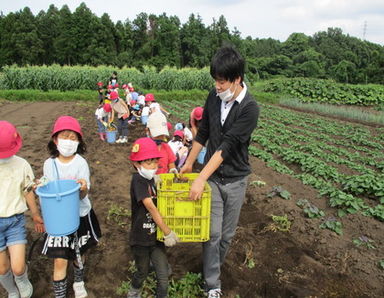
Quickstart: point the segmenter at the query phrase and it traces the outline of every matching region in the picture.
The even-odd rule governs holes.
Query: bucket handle
[[[54,179],[54,183],[56,188],[58,192],[56,194],[56,199],[57,201],[61,201],[62,197],[61,199],[60,192],[60,187],[58,182],[59,178],[59,174],[57,166],[55,161],[52,157],[53,172],[53,176],[55,172],[56,174],[56,179]]]

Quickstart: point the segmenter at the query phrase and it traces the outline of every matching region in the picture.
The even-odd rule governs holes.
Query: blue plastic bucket
[[[150,116],[141,116],[141,120],[142,124],[146,125],[148,120],[148,117]]]
[[[112,131],[106,131],[107,142],[110,143],[115,143],[116,139],[116,132],[117,134],[116,130]]]
[[[36,192],[40,198],[40,202],[45,228],[48,234],[54,236],[61,236],[68,235],[77,231],[80,222],[79,209],[79,191],[80,185],[74,180],[56,180],[48,183],[47,185],[37,188]]]
[[[206,153],[206,147],[203,147],[198,155],[197,160],[198,163],[200,164],[204,164],[204,160]]]

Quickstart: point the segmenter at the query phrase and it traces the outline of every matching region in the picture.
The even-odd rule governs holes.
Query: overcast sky
[[[151,13],[158,15],[164,12],[169,16],[174,15],[179,17],[181,23],[185,23],[191,13],[198,14],[202,17],[204,24],[208,25],[212,23],[213,18],[218,19],[220,15],[224,15],[228,23],[228,28],[232,31],[235,27],[240,31],[243,38],[250,36],[254,38],[272,38],[285,41],[292,32],[300,32],[311,35],[319,31],[326,31],[328,27],[340,27],[344,33],[363,39],[365,34],[365,40],[384,45],[384,0],[253,0],[148,0],[134,1],[114,0],[110,1],[100,0],[88,0],[82,1],[72,0],[60,1],[38,0],[27,1],[21,0],[1,0],[0,9],[4,14],[15,12],[28,6],[35,15],[41,10],[47,11],[49,5],[53,4],[60,9],[66,3],[72,12],[84,1],[89,9],[99,17],[104,13],[108,14],[114,22],[120,20],[124,22],[127,19],[132,20],[141,12]]]

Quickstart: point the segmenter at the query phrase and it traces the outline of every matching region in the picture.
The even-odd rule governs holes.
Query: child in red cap
[[[155,142],[149,138],[139,138],[133,145],[130,156],[130,159],[138,172],[133,174],[130,189],[132,214],[132,220],[130,236],[130,245],[135,261],[136,271],[133,277],[131,287],[127,297],[140,297],[141,288],[150,270],[150,263],[152,263],[155,269],[157,280],[157,292],[156,297],[167,297],[168,281],[168,263],[165,248],[165,246],[170,247],[175,245],[180,240],[177,236],[164,222],[156,206],[156,188],[154,178],[161,155]],[[156,226],[160,228],[164,234],[164,243],[156,240]]]
[[[199,125],[203,116],[203,111],[205,110],[201,107],[196,107],[191,111],[189,121],[189,127],[191,128],[193,139],[196,137]]]
[[[35,197],[31,186],[34,186],[34,175],[31,167],[25,159],[15,155],[19,151],[22,146],[22,141],[21,137],[14,126],[10,123],[6,121],[0,121],[0,229],[0,282],[7,292],[9,297],[31,297],[33,292],[33,288],[28,278],[25,256],[26,236],[24,212],[29,208],[31,211],[36,231],[40,232],[44,232],[44,225],[35,201]]]
[[[87,297],[87,292],[84,285],[84,254],[89,248],[94,246],[98,243],[101,233],[98,221],[93,209],[88,195],[90,187],[90,174],[87,161],[80,154],[86,153],[86,146],[83,140],[83,134],[79,123],[75,118],[68,116],[61,116],[55,122],[48,147],[51,157],[45,161],[43,170],[44,174],[50,181],[64,179],[73,179],[81,185],[80,190],[80,206],[79,210],[80,222],[78,230],[70,235],[60,236],[46,235],[42,254],[46,255],[54,259],[53,285],[55,297],[66,297],[67,287],[67,269],[69,260],[73,260],[74,278],[73,288],[76,298]]]

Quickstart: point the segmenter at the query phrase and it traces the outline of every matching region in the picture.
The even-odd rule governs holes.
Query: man
[[[231,241],[235,233],[247,186],[247,176],[252,172],[248,160],[248,149],[251,134],[256,127],[259,114],[259,107],[248,91],[244,81],[244,60],[236,50],[230,47],[223,47],[216,53],[211,62],[210,72],[215,81],[215,88],[210,92],[206,101],[200,126],[189,156],[180,173],[191,172],[193,164],[199,152],[208,141],[204,167],[196,180],[192,184],[189,197],[194,200],[200,199],[206,182],[208,182],[212,190],[210,240],[203,244],[203,273],[209,298],[221,296],[220,268],[223,263]]]

